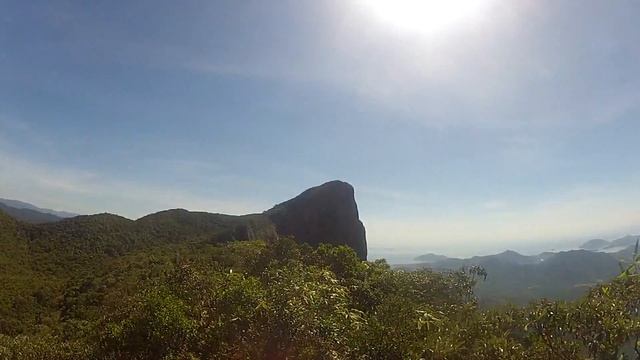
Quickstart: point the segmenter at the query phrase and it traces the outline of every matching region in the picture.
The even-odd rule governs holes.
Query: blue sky
[[[363,0],[339,1],[29,1],[4,0],[0,17],[0,197],[21,199],[41,206],[85,213],[110,211],[133,218],[170,207],[240,214],[261,211],[310,187],[337,178],[353,183],[373,256],[390,251],[437,252],[453,255],[485,253],[507,248],[528,251],[598,236],[611,237],[640,231],[639,115],[640,111],[640,3],[633,1],[488,1],[476,18],[426,34],[381,20]]]

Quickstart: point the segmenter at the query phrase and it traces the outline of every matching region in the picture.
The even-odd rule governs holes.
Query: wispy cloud
[[[508,203],[506,201],[500,200],[490,200],[486,202],[481,205],[488,210],[500,210],[505,209],[508,207]]]
[[[93,61],[112,61],[154,68],[163,68],[224,76],[251,78],[287,83],[310,83],[348,95],[357,95],[368,107],[390,110],[389,121],[412,121],[432,127],[465,126],[502,128],[541,127],[551,128],[581,126],[615,120],[638,103],[640,79],[634,67],[640,53],[633,34],[606,33],[602,28],[621,19],[617,10],[611,6],[604,11],[596,1],[583,5],[584,16],[576,16],[570,5],[551,2],[512,2],[492,7],[491,17],[475,28],[449,34],[439,39],[393,34],[355,0],[343,2],[287,3],[287,8],[273,17],[265,16],[264,4],[259,2],[241,5],[242,13],[230,11],[229,16],[238,16],[237,24],[258,24],[233,28],[233,37],[222,38],[210,35],[221,23],[219,6],[198,3],[198,11],[190,15],[187,35],[136,37],[122,29],[114,29],[105,23],[94,24],[92,19],[81,12],[73,14],[74,22],[81,21],[100,35],[73,32],[71,42],[62,44],[70,51],[106,55]],[[612,52],[633,56],[619,56],[618,63],[612,64],[609,57]],[[560,32],[569,22],[575,30],[567,33]],[[598,16],[598,25],[590,21],[590,16]],[[624,88],[617,83],[624,75]],[[68,22],[55,20],[58,27]],[[265,11],[280,11],[275,7]]]
[[[185,189],[155,185],[149,182],[141,183],[119,180],[107,175],[61,166],[52,166],[36,162],[5,152],[0,152],[0,185],[3,191],[3,196],[17,198],[24,201],[30,201],[42,206],[83,213],[112,212],[134,218],[163,209],[180,207],[189,209],[234,214],[242,214],[264,210],[269,204],[241,199],[222,198],[212,199],[207,196],[189,192]]]
[[[14,117],[10,117],[6,115],[0,114],[0,128],[4,131],[22,131],[22,132],[30,130],[31,126],[25,121],[20,120]]]
[[[37,147],[43,149],[46,151],[55,151],[55,142],[50,138],[34,128],[30,122],[20,118],[0,113],[0,150],[17,149],[16,139],[23,139],[24,142],[28,142],[28,146]]]
[[[390,244],[400,244],[404,247],[421,248],[426,251],[436,251],[446,249],[449,255],[463,256],[483,252],[497,251],[508,248],[529,250],[544,243],[566,241],[587,240],[592,237],[609,237],[623,235],[625,231],[632,232],[640,232],[640,209],[637,205],[640,201],[640,192],[634,182],[623,184],[613,184],[581,187],[562,193],[555,194],[530,204],[521,204],[517,207],[506,207],[502,201],[491,201],[479,207],[468,206],[466,211],[447,212],[437,216],[432,215],[421,218],[419,215],[402,219],[390,219],[386,217],[369,217],[368,222],[369,243],[373,246],[382,246]]]
[[[385,186],[355,186],[361,212],[366,220],[371,244],[436,247],[456,246],[467,251],[569,237],[590,236],[630,229],[637,223],[638,182],[578,188],[575,178],[595,179],[618,166],[622,178],[633,170],[633,160],[616,161],[616,149],[604,148],[600,159],[600,143],[629,145],[618,141],[628,127],[611,124],[640,111],[640,50],[635,15],[624,6],[616,7],[597,1],[575,2],[535,1],[501,2],[486,22],[471,31],[454,32],[439,39],[393,34],[355,6],[356,1],[290,1],[274,6],[259,1],[218,3],[183,2],[178,13],[174,6],[158,6],[149,21],[135,21],[148,10],[142,5],[124,19],[118,6],[95,13],[70,3],[30,10],[52,14],[31,18],[34,26],[52,23],[30,34],[42,59],[17,71],[29,78],[29,88],[58,97],[23,95],[24,106],[42,111],[21,111],[28,119],[0,114],[0,195],[76,212],[117,212],[133,217],[173,206],[233,213],[260,211],[274,203],[231,194],[239,188],[264,191],[278,200],[337,174],[346,174],[370,185],[383,176]],[[161,122],[158,109],[173,108],[174,94],[183,87],[199,97],[180,118],[179,128],[189,128],[191,118],[212,116],[212,132],[219,123],[243,135],[243,125],[256,126],[261,140],[243,150],[266,153],[260,161],[265,174],[251,173],[251,156],[238,160],[236,148],[221,151],[224,144],[213,144],[204,151],[137,154],[126,138],[116,146],[109,141],[134,132],[122,122],[112,127],[104,142],[90,143],[97,134],[65,123],[63,118],[45,121],[57,100],[67,98],[71,121],[91,120],[92,112],[115,107],[117,114],[136,114],[147,103],[149,117]],[[233,88],[259,91],[253,82],[272,82],[274,92],[255,99],[281,112],[255,114],[261,121],[233,124],[238,109],[255,105],[238,90],[238,101],[213,109],[208,99]],[[367,128],[344,128],[344,137],[350,140],[323,157],[316,127],[296,127],[293,121],[321,123],[323,116],[365,123],[374,119],[388,122]],[[280,148],[289,136],[300,140],[318,156],[273,153],[271,147]],[[95,153],[112,163],[90,171],[78,164],[91,162],[76,150],[96,146]],[[334,97],[345,102],[332,111],[313,113],[314,106]],[[159,149],[176,139],[162,130],[150,121],[147,129],[158,134]],[[505,182],[528,198],[524,201],[494,188]],[[72,95],[86,92],[103,102],[102,108]],[[271,122],[281,114],[297,118],[282,120],[283,129],[274,130]],[[228,156],[239,174],[214,162]],[[374,136],[387,130],[412,136]],[[13,61],[19,66],[25,53],[18,52]],[[58,69],[61,74],[42,80]],[[537,178],[546,183],[535,189]],[[25,50],[21,40],[14,48]],[[20,75],[16,85],[26,85]],[[240,134],[232,141],[246,141]],[[141,91],[124,91],[139,86]],[[39,36],[49,30],[53,36]]]

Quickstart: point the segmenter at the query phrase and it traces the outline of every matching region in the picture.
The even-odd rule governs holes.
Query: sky
[[[236,214],[262,211],[311,187],[336,178],[353,184],[372,257],[435,252],[455,257],[513,249],[529,253],[597,237],[612,238],[640,231],[640,119],[640,1],[509,0],[434,0],[427,6],[416,0],[148,1],[0,1],[0,197],[29,201],[39,206],[81,213],[113,212],[133,219],[165,208],[182,208]]]

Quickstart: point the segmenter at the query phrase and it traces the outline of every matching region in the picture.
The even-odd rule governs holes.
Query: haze
[[[639,2],[625,1],[528,1],[432,2],[433,6],[415,7],[418,2],[360,1],[195,1],[60,2],[4,0],[0,17],[0,197],[29,201],[40,206],[81,213],[112,212],[133,218],[174,207],[236,214],[261,211],[309,187],[335,178],[353,183],[372,254],[436,252],[461,256],[510,249],[532,251],[597,237],[613,237],[640,232],[640,173],[638,169],[640,86]]]

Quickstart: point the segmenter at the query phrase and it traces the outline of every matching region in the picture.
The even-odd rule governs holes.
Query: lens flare
[[[471,23],[481,18],[489,6],[490,0],[366,0],[361,3],[373,12],[374,16],[383,22],[402,32],[429,35],[441,33],[456,27]]]

